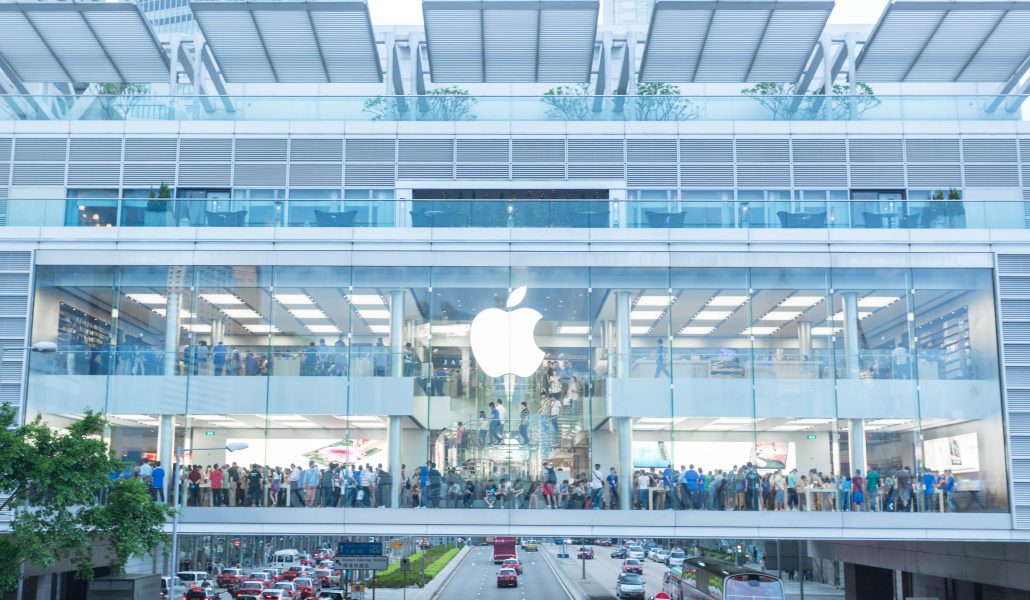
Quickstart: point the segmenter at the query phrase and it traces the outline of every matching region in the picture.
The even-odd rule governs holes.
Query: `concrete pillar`
[[[158,447],[158,459],[165,472],[164,491],[165,498],[168,499],[171,486],[171,477],[173,458],[175,432],[173,415],[160,415]]]
[[[843,294],[844,314],[844,324],[843,331],[845,340],[846,378],[851,379],[858,379],[860,374],[859,347],[859,335],[858,294],[854,292],[847,292]]]
[[[832,88],[833,82],[831,77],[832,71],[833,59],[832,52],[833,46],[831,38],[828,33],[824,33],[819,40],[823,48],[823,74],[824,78],[823,93],[826,95],[832,95]],[[799,90],[799,93],[804,93],[804,90]]]
[[[166,316],[164,359],[164,375],[176,375],[178,357],[178,343],[180,324],[181,291],[170,289],[167,294],[166,305]]]
[[[399,507],[400,491],[402,483],[400,479],[401,467],[402,462],[401,457],[401,434],[403,417],[399,416],[388,416],[388,434],[389,470],[393,483],[390,489],[390,495],[388,507],[393,508]]]
[[[851,474],[858,468],[864,474],[866,471],[866,445],[864,433],[864,423],[862,419],[851,419],[849,422],[849,444],[850,464]]]
[[[799,356],[803,360],[810,358],[812,354],[812,326],[810,322],[800,321],[798,323]]]
[[[616,378],[630,378],[631,360],[631,328],[630,317],[632,293],[627,290],[619,290],[615,292],[616,298]]]
[[[619,473],[619,509],[628,510],[632,508],[633,466],[632,461],[632,420],[628,417],[616,417],[615,421],[618,439]]]
[[[857,94],[857,68],[856,70],[857,47],[856,32],[850,31],[845,34],[845,47],[847,54],[848,78],[849,94],[853,95]]]
[[[405,292],[401,290],[390,290],[390,373],[392,377],[402,377],[404,368],[403,341],[404,308]],[[389,507],[398,507],[400,495],[401,447],[401,425],[403,417],[390,415],[388,419],[388,468],[394,483],[390,488]]]
[[[630,317],[632,294],[629,290],[617,290],[616,295],[616,378],[626,378],[630,377],[631,361],[631,334]],[[619,508],[625,510],[631,507],[631,493],[633,482],[632,443],[632,420],[628,417],[614,417],[618,437],[619,451]]]

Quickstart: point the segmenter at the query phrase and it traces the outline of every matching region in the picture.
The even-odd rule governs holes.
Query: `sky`
[[[379,25],[422,25],[421,0],[369,0],[373,23]],[[874,24],[881,13],[888,0],[837,0],[837,6],[829,22],[836,24]]]

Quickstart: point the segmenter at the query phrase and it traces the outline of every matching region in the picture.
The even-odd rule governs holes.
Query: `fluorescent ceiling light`
[[[364,309],[357,309],[358,314],[365,320],[369,320],[390,319],[390,310]]]
[[[642,307],[664,307],[672,304],[675,300],[675,296],[651,296],[645,295],[637,299],[635,306]]]
[[[803,430],[810,429],[810,426],[798,425],[781,425],[770,428],[770,431],[799,431]]]
[[[328,318],[323,311],[316,309],[291,309],[288,310],[295,317],[299,319],[324,319]]]
[[[308,324],[306,327],[310,332],[315,333],[340,333],[340,330],[337,326],[329,324],[329,325]]]
[[[376,305],[383,306],[386,304],[379,295],[367,294],[356,294],[347,296],[348,301],[353,305]]]
[[[811,425],[828,424],[833,422],[833,419],[826,419],[806,418],[801,419],[796,419],[789,422],[788,425],[796,424],[801,425]]]
[[[790,321],[802,315],[802,312],[794,311],[771,311],[764,316],[759,320],[766,321]]]
[[[280,329],[274,325],[262,324],[243,324],[242,326],[246,329],[252,333],[279,333]]]
[[[151,415],[137,414],[115,414],[114,417],[126,420],[139,421],[156,421],[157,419]]]
[[[866,421],[866,424],[876,426],[886,427],[904,424],[912,422],[912,419],[876,419],[874,420]]]
[[[648,326],[631,326],[630,331],[632,335],[645,335],[651,332],[653,328]]]
[[[663,311],[632,310],[630,314],[630,320],[650,320],[652,321],[661,318],[664,313]]]
[[[388,325],[370,325],[369,329],[372,333],[379,334],[388,334],[390,329]]]
[[[205,421],[215,421],[236,420],[226,415],[220,415],[214,414],[210,415],[206,414],[195,414],[193,415],[189,415],[192,419],[196,420]]]
[[[684,420],[684,418],[652,418],[654,417],[649,418],[641,418],[636,422],[641,423],[656,424],[654,423],[663,424],[670,424],[674,422],[678,422]]]
[[[303,422],[274,422],[274,424],[282,425],[286,427],[293,428],[317,428],[321,425],[308,421]]]
[[[780,304],[781,307],[802,308],[807,308],[815,305],[822,301],[825,298],[821,296],[793,296],[786,299]]]
[[[139,303],[144,304],[157,305],[166,303],[166,297],[160,294],[146,293],[131,293],[126,296]]]
[[[180,318],[195,318],[196,314],[180,308]],[[153,308],[153,312],[163,317],[167,315],[167,310],[164,308]]]
[[[771,335],[776,333],[780,328],[778,327],[767,327],[760,326],[756,327],[750,327],[745,329],[740,333],[743,335]]]
[[[262,315],[251,309],[221,309],[224,314],[231,318],[238,319],[258,319],[262,318]]]
[[[431,325],[431,332],[434,334],[449,335],[465,335],[469,333],[471,326],[468,324],[454,323],[456,324],[449,324]]]
[[[311,305],[315,303],[311,298],[304,294],[276,294],[275,296],[276,300],[285,305]]]
[[[694,318],[694,320],[701,321],[721,321],[726,319],[732,315],[732,311],[701,310]]]
[[[750,424],[753,422],[757,422],[765,420],[761,418],[739,417],[722,417],[724,418],[719,418],[712,422],[712,424]]]
[[[812,335],[819,336],[835,335],[843,329],[840,327],[813,327],[811,331]]]
[[[700,430],[705,431],[728,431],[737,429],[740,426],[736,425],[724,425],[711,424],[700,427]]]
[[[218,305],[241,305],[245,303],[233,294],[201,294],[200,297],[211,304]]]
[[[684,326],[679,332],[680,335],[707,335],[711,333],[715,330],[716,326]]]
[[[884,308],[900,300],[900,297],[888,296],[868,296],[858,300],[858,306],[862,308]]]
[[[251,428],[251,425],[244,423],[236,421],[229,422],[220,422],[213,425],[217,427],[228,428],[238,428],[236,429],[245,428]]]
[[[207,324],[185,324],[181,326],[185,330],[192,333],[212,333],[212,326]]]
[[[573,326],[567,325],[559,327],[558,332],[559,334],[574,335],[585,335],[590,333],[591,329],[589,326]]]
[[[711,299],[707,304],[707,306],[714,307],[728,307],[735,308],[740,306],[747,302],[747,296],[732,296],[729,295],[725,296],[717,296]]]
[[[839,311],[832,316],[829,320],[831,321],[840,322],[844,321],[844,311]],[[868,317],[872,315],[872,312],[868,311],[861,311],[861,309],[858,313],[858,317],[860,320]]]

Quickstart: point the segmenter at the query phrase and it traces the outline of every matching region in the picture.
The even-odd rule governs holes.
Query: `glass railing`
[[[889,202],[869,201],[788,202],[780,201],[693,201],[665,202],[598,200],[323,200],[207,200],[173,199],[158,202],[134,199],[6,199],[6,226],[57,227],[264,227],[359,228],[388,227],[439,228],[497,228],[786,229],[1025,229],[1029,226],[1027,201],[938,200]]]
[[[433,121],[595,121],[788,120],[809,121],[850,120],[1027,120],[1021,108],[1027,96],[951,95],[885,96],[521,96],[351,96],[347,97],[259,96],[103,96],[76,98],[40,95],[5,95],[0,103],[0,120],[160,120],[165,121],[230,120]]]

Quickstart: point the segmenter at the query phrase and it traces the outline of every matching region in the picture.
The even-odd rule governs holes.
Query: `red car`
[[[247,579],[245,574],[241,569],[233,568],[225,568],[216,576],[217,587],[226,588],[231,595],[235,589]]]
[[[585,546],[580,547],[577,553],[577,559],[594,559],[594,553],[593,549]]]
[[[522,575],[522,566],[520,560],[516,558],[514,559],[507,559],[502,562],[501,568],[511,568],[515,570],[518,575]]]
[[[299,592],[299,598],[302,600],[315,597],[320,587],[316,581],[309,577],[299,577],[293,580]]]
[[[518,587],[518,575],[514,568],[501,568],[497,574],[497,588],[506,587]]]
[[[625,559],[622,566],[622,571],[625,573],[634,573],[639,575],[643,575],[643,566],[640,560],[636,559]]]
[[[282,577],[282,581],[291,581],[300,575],[301,572],[300,567],[294,566],[283,572]]]
[[[242,585],[237,588],[237,594],[241,594],[247,592],[257,595],[261,593],[267,587],[265,582],[260,580],[247,580],[242,583]]]

